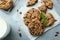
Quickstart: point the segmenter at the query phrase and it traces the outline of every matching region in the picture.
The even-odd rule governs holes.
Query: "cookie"
[[[38,7],[39,10],[45,12],[46,12],[47,8],[45,5],[40,5],[42,6]]]
[[[26,5],[29,6],[35,5],[38,1],[39,0],[29,0]]]
[[[24,22],[27,26],[31,21],[31,20],[36,18],[40,19],[40,12],[36,9],[33,8],[29,10],[28,9],[27,13],[24,14]]]
[[[33,20],[30,24],[29,22],[28,29],[29,27],[29,33],[30,31],[31,35],[36,36],[42,35],[44,31],[44,29],[40,21],[36,18],[34,19]]]
[[[11,0],[0,0],[0,9],[8,10],[9,9],[13,6],[13,1]]]
[[[52,9],[53,8],[53,4],[52,0],[42,0],[45,4],[47,7],[47,8]]]
[[[40,13],[37,9],[33,8],[29,10],[28,10],[26,14],[25,12],[24,18],[24,22],[28,27],[29,31],[31,35],[36,36],[41,35],[43,33],[44,29],[40,21]]]
[[[53,2],[52,1],[48,1],[44,4],[50,9],[54,8],[53,7]]]
[[[50,26],[54,24],[55,20],[52,14],[51,13],[47,13],[45,14],[46,20],[46,27]]]

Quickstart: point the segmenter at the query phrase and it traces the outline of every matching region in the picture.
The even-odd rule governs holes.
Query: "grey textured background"
[[[22,7],[26,2],[26,0],[18,0],[15,2],[15,6],[11,12],[5,12],[4,10],[4,13],[2,9],[2,12],[0,9],[0,16],[6,20],[8,24],[9,23],[11,26],[11,31],[9,35],[5,38],[2,40],[29,40],[29,39],[24,33],[23,31],[22,33],[22,37],[19,37],[18,32],[18,27],[19,29],[17,21],[13,20],[12,16],[14,15],[17,10],[18,9]],[[39,40],[60,40],[60,33],[57,37],[53,36],[55,35],[55,32],[60,32],[60,25],[58,25],[58,26],[49,31],[45,33],[41,36],[38,38],[36,39]],[[60,15],[60,3],[57,2],[57,0],[53,0],[54,6],[54,7],[59,15]]]

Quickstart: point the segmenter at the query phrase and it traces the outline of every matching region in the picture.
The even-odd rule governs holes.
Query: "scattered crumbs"
[[[19,11],[17,8],[17,13]]]
[[[22,37],[21,31],[19,26],[18,30],[19,36]]]
[[[59,34],[59,32],[56,32],[56,34]]]
[[[55,37],[59,36],[57,35],[56,33]]]
[[[56,38],[59,34],[59,32],[56,32],[55,35]]]
[[[22,12],[19,12],[19,14],[22,14]]]
[[[22,37],[22,35],[19,31],[19,36]]]

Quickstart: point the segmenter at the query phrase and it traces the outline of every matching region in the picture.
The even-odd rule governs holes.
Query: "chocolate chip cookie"
[[[31,20],[36,18],[40,19],[40,13],[37,9],[31,8],[33,9],[28,10],[26,14],[25,12],[24,18],[24,22],[27,26],[31,21]]]
[[[40,21],[36,18],[34,19],[33,20],[33,21],[28,24],[29,32],[32,34],[30,35],[37,36],[42,35],[44,31],[44,29]]]
[[[28,10],[26,14],[24,16],[24,22],[27,26],[29,30],[29,31],[33,36],[37,36],[42,34],[44,30],[42,25],[40,21],[40,13],[37,9],[33,8],[29,10]]]
[[[53,4],[52,0],[42,0],[45,4],[47,7],[47,8],[52,9],[53,8]]]
[[[36,4],[38,1],[39,0],[30,0],[27,2],[27,6],[31,6]]]
[[[9,9],[13,6],[13,1],[11,0],[0,0],[0,9],[8,10]]]
[[[45,12],[46,12],[47,8],[46,5],[40,5],[42,6],[38,7],[39,10]]]
[[[54,25],[55,20],[52,14],[50,13],[46,13],[45,16],[47,21],[46,22],[46,27],[51,26],[53,23]]]

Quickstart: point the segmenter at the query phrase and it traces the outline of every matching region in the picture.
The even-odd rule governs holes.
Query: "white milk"
[[[7,26],[6,22],[2,19],[0,17],[0,38],[4,36],[6,32],[7,28]]]

